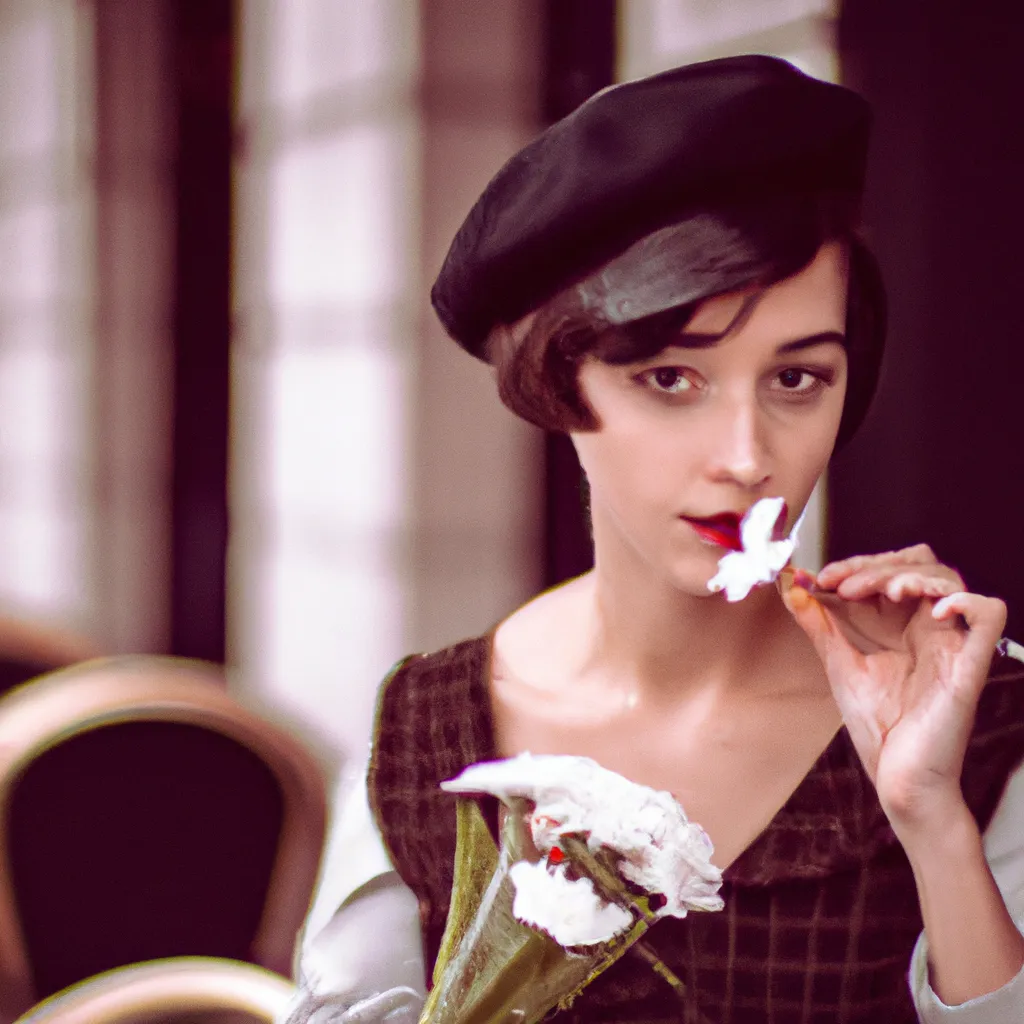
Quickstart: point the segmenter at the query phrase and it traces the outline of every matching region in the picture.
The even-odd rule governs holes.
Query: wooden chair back
[[[144,963],[116,969],[71,987],[40,1003],[18,1019],[17,1024],[128,1024],[180,1013],[197,1014],[221,1011],[235,1011],[253,1019],[270,1024],[286,1011],[294,987],[286,979],[251,964],[213,958],[183,958]]]
[[[254,713],[226,691],[220,670],[202,663],[165,657],[135,656],[95,660],[42,677],[0,698],[0,1024],[57,990],[119,964],[199,953],[249,961],[282,975],[290,975],[294,940],[309,907],[323,846],[326,799],[321,767],[291,734]]]

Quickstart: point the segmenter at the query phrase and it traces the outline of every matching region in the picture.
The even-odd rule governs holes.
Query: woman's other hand
[[[963,579],[951,568],[940,563],[926,544],[898,551],[852,558],[829,564],[815,578],[798,570],[792,586],[784,591],[786,604],[819,653],[846,727],[896,833],[915,832],[964,813],[960,776],[977,703],[1007,616],[1003,601],[965,592]]]

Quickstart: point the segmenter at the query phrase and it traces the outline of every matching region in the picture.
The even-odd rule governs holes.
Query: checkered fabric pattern
[[[628,955],[590,985],[569,1010],[554,1015],[555,1021],[722,1024],[915,1024],[907,977],[911,951],[922,926],[911,869],[883,813],[846,730],[842,728],[764,832],[724,874],[725,911],[660,921],[648,934],[648,944],[687,985],[686,1003],[637,956]],[[368,784],[373,812],[397,870],[419,898],[428,975],[437,953],[450,899],[455,838],[454,800],[437,786],[472,763],[496,757],[488,685],[492,636],[486,635],[432,654],[409,657],[394,668],[381,687]],[[988,825],[1008,776],[1024,758],[1024,664],[997,654],[978,712],[962,781],[966,798],[981,827]],[[484,809],[497,819],[493,800]]]

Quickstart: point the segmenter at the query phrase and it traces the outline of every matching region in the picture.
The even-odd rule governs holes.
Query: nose
[[[763,421],[763,414],[752,397],[723,403],[714,423],[709,424],[709,455],[708,472],[713,482],[737,485],[751,491],[763,488],[770,478],[770,456],[766,425]]]

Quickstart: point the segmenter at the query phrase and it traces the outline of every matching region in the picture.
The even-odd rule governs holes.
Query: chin
[[[718,555],[711,551],[703,557],[697,556],[678,557],[663,568],[663,575],[668,583],[676,590],[688,596],[709,598],[717,596],[708,590],[708,583],[718,571]]]

